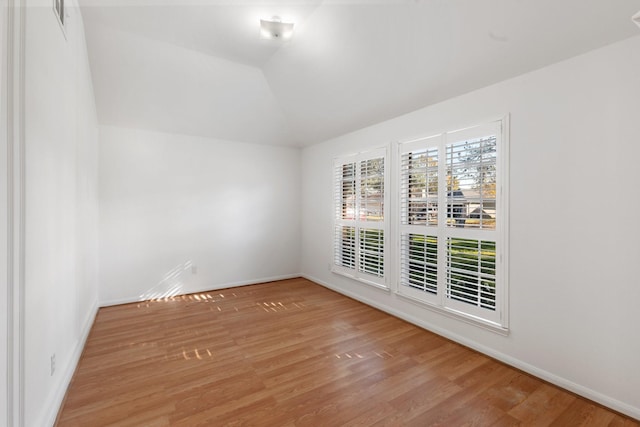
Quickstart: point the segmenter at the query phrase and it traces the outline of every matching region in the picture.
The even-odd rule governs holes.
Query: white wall
[[[7,127],[7,81],[6,83],[8,61],[7,56],[7,6],[5,1],[0,1],[0,130],[0,170],[4,171],[0,175],[0,425],[7,422],[8,388],[8,308],[9,292],[8,285],[8,236],[7,232],[10,226],[8,212],[8,191],[9,185],[7,172],[9,165],[9,160],[7,156],[8,144],[6,131]]]
[[[62,33],[49,1],[41,1],[27,9],[25,57],[26,61],[25,82],[26,209],[25,266],[25,426],[42,426],[52,424],[74,370],[97,308],[97,123],[92,86],[89,70],[81,16],[77,8],[66,1],[68,13],[67,38]],[[50,357],[56,354],[56,370],[50,374]]]
[[[261,281],[299,274],[300,232],[300,149],[247,144],[180,135],[110,127],[100,127],[100,302],[104,304],[133,301],[175,293],[187,293]]]
[[[420,324],[640,419],[640,371],[637,366],[640,347],[638,336],[640,289],[637,268],[640,252],[637,237],[640,233],[637,162],[640,157],[638,127],[640,112],[640,40],[639,36],[362,130],[302,150],[303,197],[302,208],[302,271],[307,277]],[[506,337],[444,316],[390,294],[331,273],[332,219],[332,160],[335,156],[475,124],[507,114],[511,116],[510,231],[510,334]]]

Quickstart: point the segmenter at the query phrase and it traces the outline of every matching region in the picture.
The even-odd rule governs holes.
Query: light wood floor
[[[569,426],[639,426],[634,421],[429,332],[302,279],[283,281],[178,297],[170,299],[100,309],[58,420],[57,426],[241,426],[375,426],[546,425]]]

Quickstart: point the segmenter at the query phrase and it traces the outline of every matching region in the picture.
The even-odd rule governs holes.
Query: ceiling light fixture
[[[640,10],[639,12],[635,14],[632,18],[633,21],[639,26],[640,26]]]
[[[261,38],[265,39],[276,40],[287,40],[291,38],[293,34],[294,23],[282,22],[281,17],[275,16],[268,20],[260,19],[260,32]]]

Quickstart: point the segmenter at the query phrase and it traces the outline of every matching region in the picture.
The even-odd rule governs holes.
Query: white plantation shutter
[[[400,194],[403,201],[401,208],[401,220],[403,225],[426,224],[437,225],[438,201],[438,147],[421,148],[417,147],[412,150],[410,146],[401,155],[401,187]],[[420,140],[428,147],[430,140]],[[434,140],[430,143],[438,143]]]
[[[384,277],[384,233],[382,230],[370,229],[360,229],[359,238],[359,271],[380,277]]]
[[[398,144],[400,186],[399,215],[399,293],[451,312],[503,328],[506,324],[505,307],[506,266],[504,253],[507,240],[506,213],[502,190],[507,162],[500,155],[505,152],[502,120],[483,125]]]
[[[335,206],[334,271],[362,281],[386,287],[385,273],[386,233],[388,221],[385,211],[387,204],[385,190],[388,173],[385,169],[386,148],[370,152],[336,159],[334,165],[334,202]]]
[[[383,212],[384,204],[384,157],[373,158],[373,159],[359,161],[360,180],[359,219],[367,221],[379,222],[384,220]]]
[[[431,236],[422,234],[404,233],[401,237],[401,257],[402,261],[401,272],[401,285],[434,295],[437,295],[438,283],[438,257],[437,236]]]
[[[496,303],[495,298],[495,242],[469,239],[451,238],[450,236],[447,240],[447,260],[446,293],[447,298],[494,311]]]
[[[337,226],[336,229],[335,242],[334,261],[335,265],[353,269],[355,269],[356,261],[356,250],[355,227],[343,226]]]
[[[355,269],[356,263],[356,247],[355,226],[349,224],[349,220],[355,220],[356,204],[356,164],[352,162],[351,163],[339,164],[335,165],[335,171],[334,175],[335,183],[335,213],[337,220],[335,230],[334,253],[334,264],[343,267],[351,269]]]
[[[336,203],[336,217],[340,219],[355,219],[356,201],[356,164],[354,163],[338,164],[335,169]]]
[[[446,158],[448,179],[447,184],[447,226],[488,229],[495,229],[496,199],[496,151],[497,135],[487,135],[482,137],[458,140],[446,145]],[[455,135],[449,135],[450,139]]]
[[[439,212],[439,147],[441,136],[436,136],[400,145],[399,157],[400,161],[400,292],[431,303],[438,303],[438,239],[437,235]]]

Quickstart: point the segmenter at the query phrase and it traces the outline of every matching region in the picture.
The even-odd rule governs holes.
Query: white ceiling
[[[100,124],[156,130],[236,141],[280,145],[308,145],[480,88],[640,33],[630,17],[640,9],[640,0],[326,0],[236,1],[207,0],[80,0],[84,22]],[[259,39],[259,19],[276,15],[296,23],[294,39],[285,43]]]

